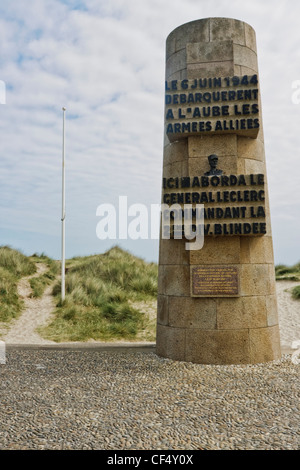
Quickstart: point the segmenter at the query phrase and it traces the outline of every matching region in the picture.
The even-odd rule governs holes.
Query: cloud
[[[276,0],[244,2],[233,0],[229,4],[218,0],[207,2],[196,0],[112,0],[104,2],[97,0],[33,0],[29,2],[14,0],[0,5],[0,36],[1,78],[7,85],[7,104],[0,107],[1,148],[0,153],[1,225],[7,238],[8,229],[31,232],[40,240],[40,234],[52,234],[43,250],[58,258],[60,252],[59,231],[61,195],[62,121],[62,106],[66,106],[66,168],[68,245],[70,254],[77,252],[81,239],[83,254],[102,249],[95,235],[97,206],[102,203],[117,203],[119,195],[127,195],[131,203],[141,202],[149,205],[160,201],[163,148],[163,93],[166,37],[174,28],[188,21],[211,16],[235,17],[251,24],[256,29],[262,94],[265,141],[272,215],[275,224],[284,218],[284,207],[289,207],[289,217],[294,217],[294,227],[300,228],[297,216],[299,201],[299,164],[297,155],[300,142],[298,129],[300,106],[292,103],[292,81],[300,78],[297,65],[299,61],[298,32],[299,2]],[[292,260],[290,251],[279,242],[273,232],[282,259]],[[157,253],[149,243],[149,253],[145,252],[145,245],[136,245],[148,258],[157,258]],[[24,250],[32,246],[25,238]],[[0,244],[9,242],[0,235]]]

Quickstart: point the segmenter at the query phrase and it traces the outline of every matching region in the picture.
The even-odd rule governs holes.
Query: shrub
[[[300,286],[297,286],[293,288],[292,291],[292,297],[295,299],[300,299]]]
[[[281,265],[276,265],[275,270],[276,280],[287,280],[300,281],[300,263],[298,263],[293,266],[287,267],[289,266]]]

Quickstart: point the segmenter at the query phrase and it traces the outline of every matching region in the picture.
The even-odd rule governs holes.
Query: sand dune
[[[5,333],[2,332],[2,340],[9,344],[55,344],[54,342],[43,339],[36,333],[36,328],[46,324],[50,319],[55,306],[54,300],[51,295],[52,285],[48,287],[41,298],[36,298],[30,297],[31,291],[29,281],[32,276],[28,276],[20,281],[18,288],[19,295],[23,298],[25,304],[25,308],[22,315],[10,325],[10,329]],[[300,300],[294,300],[291,295],[291,289],[295,286],[300,284],[300,282],[288,281],[278,281],[276,284],[277,290],[278,312],[281,342],[283,352],[292,352],[292,348],[296,349],[296,342],[300,340]],[[37,264],[38,272],[33,276],[37,276],[47,269],[43,264]],[[149,307],[151,307],[155,316],[155,305],[147,306],[147,314],[149,314]]]

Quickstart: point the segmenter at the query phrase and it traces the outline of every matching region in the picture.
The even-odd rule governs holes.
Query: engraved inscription
[[[238,268],[236,267],[210,266],[199,266],[191,268],[191,295],[194,297],[235,297],[239,295]]]
[[[166,134],[171,142],[187,137],[195,135],[224,134],[236,134],[256,138],[260,127],[259,89],[258,82],[258,75],[242,76],[189,79],[165,81],[165,122]]]

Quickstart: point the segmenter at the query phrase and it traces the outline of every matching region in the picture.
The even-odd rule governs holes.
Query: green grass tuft
[[[155,336],[155,330],[152,323],[148,318],[135,304],[139,302],[147,302],[155,300],[157,295],[157,274],[158,268],[155,263],[148,263],[117,247],[114,247],[104,254],[87,257],[79,257],[68,260],[65,281],[65,288],[66,294],[64,302],[61,301],[61,283],[57,282],[53,289],[53,294],[57,299],[57,307],[53,321],[47,327],[40,330],[40,334],[54,341],[121,340],[137,340],[141,332],[146,333],[147,340],[153,340]]]
[[[277,265],[275,268],[275,273],[277,282],[278,281],[300,281],[300,263],[298,263],[294,265],[289,267],[284,265]],[[300,286],[296,286],[291,290],[292,298],[298,300],[296,299],[300,299]]]
[[[300,281],[300,263],[298,263],[292,266],[279,265],[275,266],[275,270],[276,280],[285,280],[296,281]]]
[[[17,291],[17,284],[20,279],[25,276],[28,276],[35,273],[36,269],[35,264],[27,257],[20,252],[7,246],[1,246],[0,249],[0,322],[8,322],[14,318],[18,317],[22,311],[23,303],[19,298]]]
[[[20,252],[11,248],[7,246],[0,246],[0,267],[1,267],[12,274],[18,279],[22,277],[30,275],[36,272],[36,268],[33,262],[27,257]]]
[[[37,255],[35,254],[31,256],[31,260],[35,263],[42,263],[47,266],[47,271],[41,274],[40,276],[30,279],[30,286],[32,290],[32,297],[38,298],[42,296],[47,286],[54,282],[59,272],[60,268],[60,263],[50,258],[45,255]]]
[[[293,288],[291,292],[292,292],[292,297],[297,300],[299,300],[300,298],[300,286],[297,286]]]

